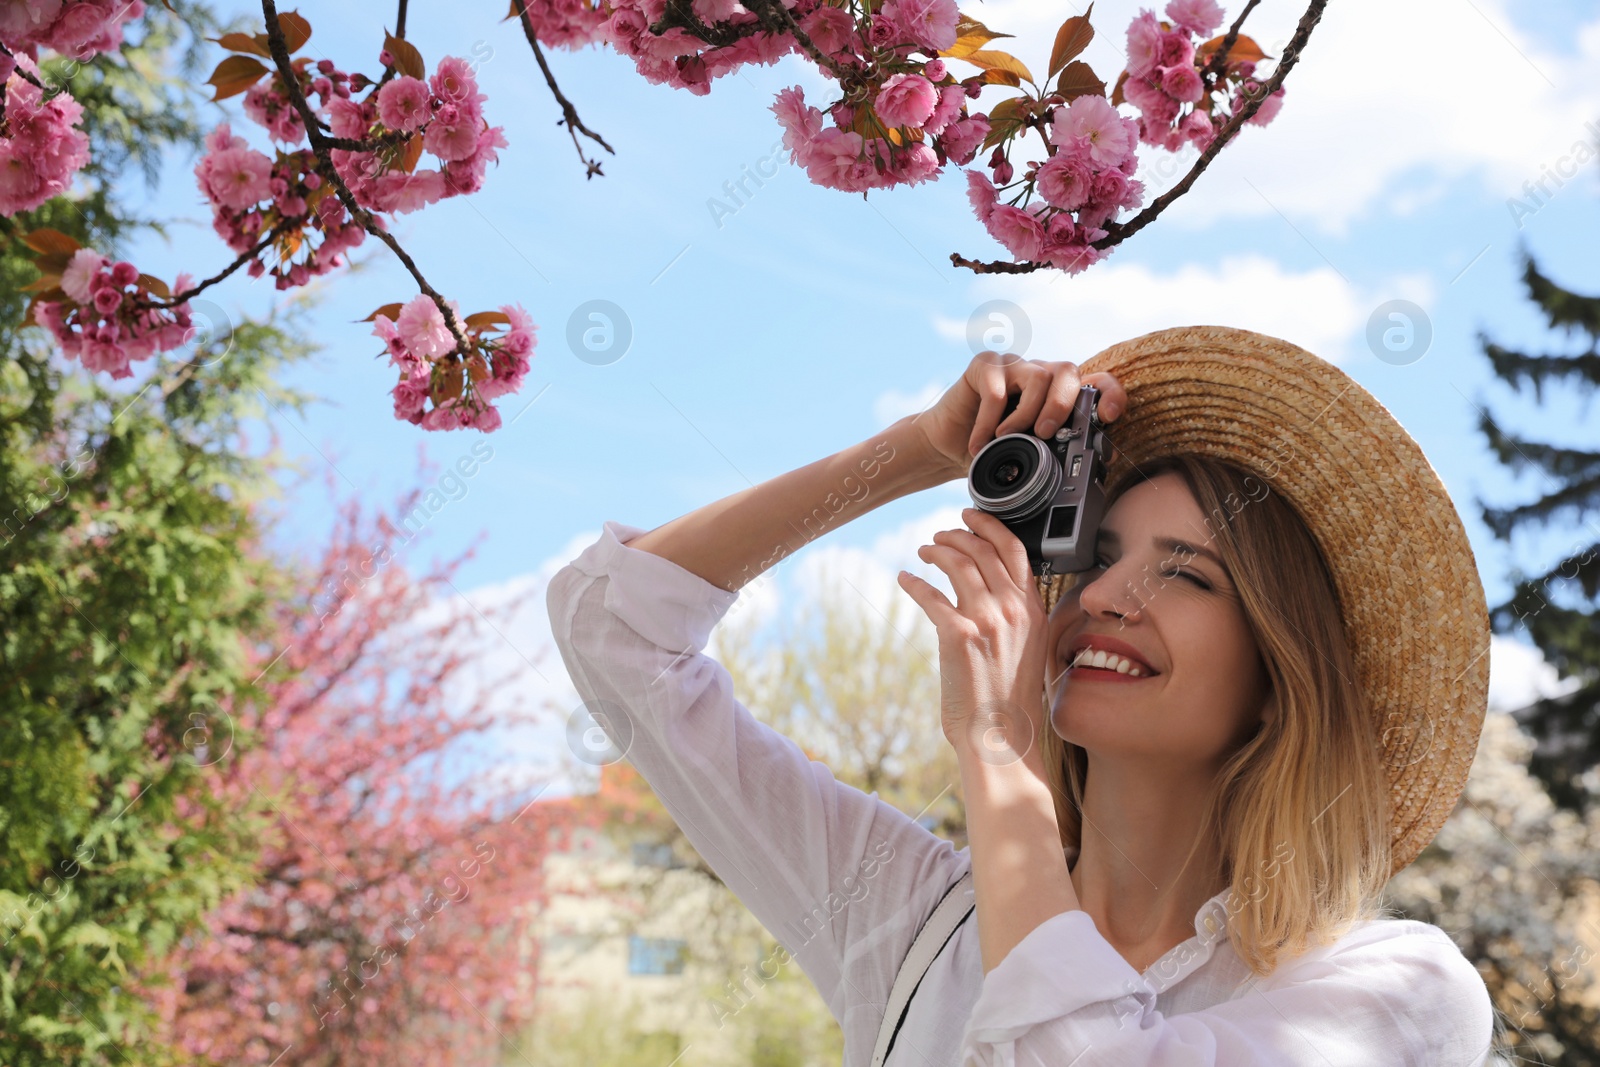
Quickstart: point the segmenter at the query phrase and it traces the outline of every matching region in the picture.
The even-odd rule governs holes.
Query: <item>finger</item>
[[[1064,424],[1076,403],[1080,390],[1080,383],[1077,365],[1069,360],[1050,365],[1056,370],[1048,386],[1036,426],[1036,431],[1040,437],[1048,437]]]
[[[1014,584],[1008,571],[989,541],[968,530],[945,530],[935,533],[934,538],[936,544],[956,549],[969,557],[976,567],[988,595],[995,596],[1007,593]]]
[[[1097,406],[1098,417],[1103,422],[1110,422],[1127,410],[1127,395],[1124,387],[1112,372],[1095,372],[1084,377],[1082,384],[1095,386],[1101,393]]]
[[[1036,360],[1028,360],[1011,365],[1007,369],[1009,383],[1007,387],[1008,393],[1020,389],[1020,396],[1016,408],[995,428],[994,437],[1024,431],[1034,423],[1038,410],[1045,400],[1052,376],[1050,365]]]
[[[897,577],[899,585],[924,611],[937,630],[943,630],[954,617],[959,614],[956,608],[939,589],[918,576],[902,570]]]
[[[970,619],[979,605],[992,595],[975,561],[964,552],[950,545],[936,542],[935,544],[921,546],[918,550],[919,557],[939,568],[947,577],[957,596],[955,608],[964,616]]]
[[[968,368],[968,381],[979,398],[979,408],[969,439],[969,454],[974,456],[994,437],[994,429],[1001,420],[1007,396],[1007,364],[1019,361],[1020,357],[999,354],[987,350],[976,356]]]
[[[1025,547],[1012,530],[993,514],[974,508],[963,510],[963,517],[974,533],[991,545],[1008,578],[1016,587],[1037,592],[1037,584],[1033,579],[1032,570]]]

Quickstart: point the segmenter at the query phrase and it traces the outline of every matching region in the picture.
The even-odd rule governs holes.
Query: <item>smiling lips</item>
[[[1119,655],[1085,649],[1077,655],[1068,669],[1068,675],[1085,680],[1095,678],[1103,680],[1133,680],[1150,676],[1144,669]]]

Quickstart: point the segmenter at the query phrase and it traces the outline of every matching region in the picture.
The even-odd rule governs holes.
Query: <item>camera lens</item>
[[[1056,494],[1062,480],[1062,469],[1044,441],[1030,434],[1020,433],[997,438],[984,447],[973,460],[969,473],[969,494],[978,508],[992,513],[1003,520],[1027,518],[1043,509]]]

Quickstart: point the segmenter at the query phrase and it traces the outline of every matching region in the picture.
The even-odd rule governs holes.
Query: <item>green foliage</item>
[[[18,290],[37,275],[20,245],[20,235],[41,226],[55,227],[111,255],[143,223],[128,216],[118,202],[120,176],[131,164],[153,179],[163,156],[178,146],[197,147],[200,131],[182,72],[215,22],[204,7],[180,3],[181,22],[156,4],[122,53],[79,65],[50,60],[43,70],[82,101],[94,158],[82,194],[0,222],[0,737],[0,1014],[0,1064],[177,1063],[176,1054],[142,1041],[159,991],[142,987],[142,965],[170,950],[222,897],[250,883],[262,812],[223,810],[208,790],[209,765],[249,738],[232,736],[229,707],[254,695],[252,664],[286,580],[261,550],[256,504],[273,486],[271,461],[244,449],[240,430],[268,401],[281,408],[302,404],[272,383],[279,366],[307,354],[288,321],[246,322],[178,362],[156,360],[141,366],[145,379],[109,384],[50,354],[40,331],[21,329],[26,300]]]

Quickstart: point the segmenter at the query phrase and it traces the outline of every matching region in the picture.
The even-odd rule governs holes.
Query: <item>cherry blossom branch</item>
[[[1229,29],[1221,45],[1202,71],[1202,77],[1210,76],[1210,84],[1214,85],[1216,77],[1220,75],[1225,68],[1226,60],[1236,42],[1241,27],[1246,17],[1261,0],[1249,0]]]
[[[331,183],[344,206],[365,231],[389,247],[413,277],[422,293],[428,296],[439,310],[460,352],[468,352],[471,348],[452,310],[441,295],[431,286],[409,255],[391,235],[377,223],[372,213],[358,203],[332,161],[330,138],[322,133],[292,67],[286,40],[279,22],[274,0],[262,0],[270,52],[283,81],[291,103],[300,115],[317,162],[318,172]]]
[[[16,63],[13,72],[19,75],[26,81],[43,90],[48,90],[47,86],[43,85],[35,76]],[[0,42],[0,52],[14,60],[15,56],[4,44]],[[4,99],[4,81],[0,81],[0,104]]]
[[[183,303],[230,276],[264,250],[280,236],[295,226],[290,220],[284,220],[274,227],[252,247],[239,255],[233,262],[215,275],[165,300],[154,300],[143,302],[143,306],[155,308],[171,308]]]
[[[734,44],[757,31],[753,26],[714,28],[705,23],[694,13],[688,0],[668,0],[661,19],[647,28],[652,35],[659,37],[674,28],[684,29],[697,39],[715,47],[724,47]]]
[[[751,0],[745,5],[773,32],[788,32],[815,63],[830,70],[843,82],[854,73],[850,68],[823,54],[779,0]]]
[[[565,124],[573,141],[574,146],[586,168],[586,180],[597,174],[604,176],[600,163],[586,157],[576,134],[581,132],[615,155],[614,149],[600,136],[585,126],[580,119],[574,106],[560,90],[538,42],[528,9],[526,0],[514,0],[514,5],[527,40],[550,90],[562,108]]]
[[[1126,223],[1108,222],[1105,226],[1108,235],[1090,246],[1102,250],[1115,246],[1152,222],[1173,202],[1187,191],[1216,156],[1242,126],[1279,87],[1296,62],[1326,6],[1327,0],[1311,0],[1271,77],[1258,93],[1230,118],[1181,180]],[[952,252],[950,258],[953,265],[968,268],[977,273],[1030,273],[1049,265],[1041,262],[974,261]],[[1251,0],[1234,24],[1220,53],[1230,47],[1244,16],[1259,0]]]

